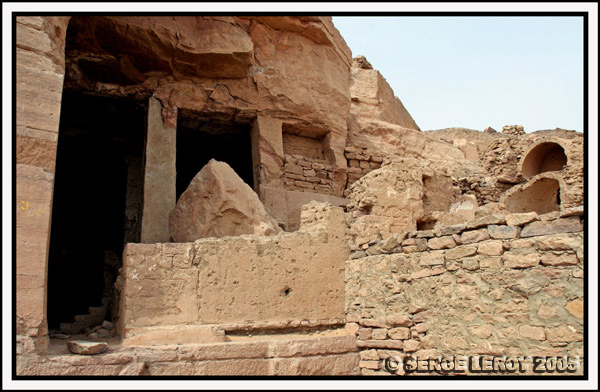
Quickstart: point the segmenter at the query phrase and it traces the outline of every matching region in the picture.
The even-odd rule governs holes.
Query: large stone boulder
[[[191,242],[201,238],[210,237],[236,236],[244,234],[267,235],[274,235],[281,231],[277,223],[268,213],[256,194],[235,172],[228,164],[211,159],[193,179],[188,187],[180,197],[175,208],[170,214],[169,225],[171,238],[176,242]]]

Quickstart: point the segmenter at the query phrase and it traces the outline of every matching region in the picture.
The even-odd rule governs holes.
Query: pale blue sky
[[[522,124],[527,132],[558,127],[583,132],[583,18],[577,17],[339,17],[332,19],[355,56],[361,54],[384,76],[422,130],[461,127],[482,130],[489,125],[501,132],[503,125]]]

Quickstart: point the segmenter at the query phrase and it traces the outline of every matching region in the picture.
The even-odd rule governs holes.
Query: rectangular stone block
[[[379,360],[379,357],[376,349],[371,349],[369,350],[364,350],[359,353],[359,354],[361,361],[375,360]]]
[[[359,367],[362,368],[371,369],[376,370],[374,369],[379,369],[380,363],[380,361],[378,360],[361,360],[359,363]]]
[[[385,328],[377,328],[372,330],[372,339],[377,340],[382,340],[386,339],[388,334],[388,330]]]
[[[551,327],[546,328],[546,334],[548,341],[553,342],[577,342],[583,340],[583,333],[578,332],[576,328],[570,325],[562,324],[562,325]]]
[[[313,356],[317,355],[338,354],[357,351],[356,340],[354,336],[334,336],[332,337],[297,339],[274,340],[265,342],[269,344],[269,356],[284,357]]]
[[[521,268],[527,268],[537,266],[540,262],[540,256],[536,253],[523,254],[514,252],[506,252],[502,257],[504,261],[505,267],[514,269]]]
[[[542,264],[546,265],[557,266],[577,265],[578,261],[577,256],[573,253],[564,253],[560,254],[546,253],[542,255],[541,260]]]
[[[487,227],[483,229],[463,232],[461,236],[461,240],[462,244],[468,244],[480,242],[489,239],[490,237]]]
[[[478,247],[475,245],[470,246],[460,246],[450,250],[446,251],[445,256],[445,260],[450,260],[459,259],[477,254]]]
[[[360,328],[358,331],[358,339],[363,340],[370,340],[372,337],[372,329],[370,328]]]
[[[499,239],[494,241],[487,241],[479,243],[478,250],[478,254],[482,255],[491,256],[496,256],[500,255],[504,252],[503,243]]]
[[[498,256],[494,257],[484,257],[480,258],[479,264],[481,269],[498,268],[502,268],[503,264],[502,262],[502,258]]]
[[[397,328],[393,328],[388,331],[388,334],[391,339],[399,340],[403,340],[408,339],[411,337],[410,330],[409,328],[403,327],[399,327]]]
[[[302,181],[295,181],[295,186],[302,188],[310,189],[314,189],[314,184],[308,182]]]
[[[416,238],[428,238],[435,237],[435,233],[434,230],[420,230],[416,232]]]
[[[583,216],[584,214],[584,207],[582,206],[578,206],[574,207],[562,209],[561,208],[560,215],[561,218],[565,217],[574,216]]]
[[[444,251],[440,250],[436,251],[433,251],[425,252],[420,255],[420,265],[425,266],[439,265],[443,265],[444,263]]]
[[[290,173],[298,175],[303,175],[303,168],[300,166],[296,164],[288,163],[286,163],[284,167],[284,171],[287,173]]]
[[[479,268],[479,263],[477,258],[468,258],[462,260],[462,265],[465,270],[473,271]]]
[[[491,238],[498,239],[513,239],[517,238],[520,230],[520,228],[516,226],[493,225],[489,225],[488,230]]]
[[[383,321],[372,319],[360,319],[359,324],[364,327],[377,328],[383,328],[387,327],[387,323]]]
[[[360,348],[366,348],[387,349],[400,350],[404,347],[402,341],[398,340],[357,340],[356,344]]]
[[[438,229],[435,230],[437,235],[442,236],[454,234],[459,234],[463,231],[466,230],[466,224],[458,224],[454,225],[448,226],[443,226]]]
[[[430,238],[428,242],[428,245],[430,249],[448,249],[456,247],[456,243],[451,235],[447,236]]]
[[[522,238],[537,236],[571,232],[578,232],[583,230],[583,225],[578,216],[569,216],[571,217],[562,218],[551,221],[538,221],[527,224],[523,229],[521,233]]]
[[[431,270],[428,268],[426,268],[419,271],[414,271],[416,272],[411,273],[410,277],[413,279],[418,279],[427,277],[431,276]]]
[[[386,320],[389,325],[396,326],[409,327],[413,325],[413,323],[409,314],[403,313],[395,313],[393,314],[389,314],[386,318]]]
[[[467,222],[467,229],[474,229],[490,225],[501,225],[506,223],[505,216],[502,214],[489,214],[491,215],[486,215],[475,219],[471,221]]]
[[[527,213],[521,213],[509,214],[505,217],[507,225],[512,226],[521,226],[528,223],[539,220],[538,214],[535,212],[529,212]]]
[[[570,234],[555,234],[557,235],[552,235],[536,238],[537,242],[537,246],[539,250],[548,251],[571,250],[575,250],[582,246],[583,242],[583,239],[574,235]]]

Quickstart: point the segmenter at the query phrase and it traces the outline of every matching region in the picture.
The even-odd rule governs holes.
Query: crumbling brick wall
[[[396,355],[403,358],[407,355],[422,358],[453,355],[534,356],[583,357],[583,224],[579,215],[584,210],[580,207],[539,216],[535,213],[491,215],[464,224],[392,236],[372,249],[366,249],[369,256],[365,257],[363,251],[354,252],[346,265],[346,293],[347,329],[356,334],[358,345],[362,350],[360,366],[362,375],[388,374],[382,367],[382,359]]]

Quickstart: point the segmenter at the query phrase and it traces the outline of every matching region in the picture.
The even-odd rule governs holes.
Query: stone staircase
[[[67,323],[60,323],[59,329],[61,333],[73,335],[77,334],[86,333],[86,334],[96,326],[100,325],[106,318],[109,302],[110,304],[111,299],[105,296],[102,300],[102,306],[88,307],[88,314],[76,315],[74,317],[74,321]]]

